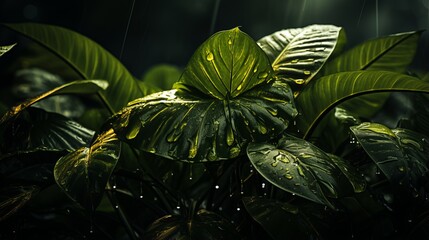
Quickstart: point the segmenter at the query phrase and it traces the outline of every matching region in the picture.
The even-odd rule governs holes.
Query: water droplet
[[[143,199],[143,195],[140,195],[139,198],[142,199]]]
[[[297,186],[300,186],[300,183],[296,183],[293,185]]]
[[[233,45],[231,44],[233,43],[231,39],[229,39],[228,42],[229,45]]]
[[[210,51],[208,54],[207,52],[206,59],[208,61],[213,61],[214,60],[214,56]]]
[[[216,184],[215,189],[219,189],[219,185],[217,185]]]
[[[176,209],[180,209],[180,206],[177,206]]]
[[[237,87],[237,91],[240,91],[242,88],[242,84],[241,84]]]
[[[404,172],[405,170],[406,169],[402,166],[398,167],[398,169],[400,172]]]
[[[258,78],[260,79],[264,79],[268,77],[268,72],[262,72],[258,74]]]
[[[113,185],[112,188],[115,189],[118,187],[115,185]]]
[[[312,73],[310,71],[306,70],[303,72],[305,75],[310,75]]]
[[[258,68],[256,66],[253,71],[255,74],[258,70]]]
[[[118,209],[120,207],[117,205],[115,205],[115,208]]]
[[[271,164],[272,167],[276,167],[278,165],[278,161],[273,161]]]
[[[289,174],[287,174],[286,173],[285,178],[289,180],[293,179],[293,176]]]
[[[154,148],[149,148],[148,152],[152,153],[156,153],[156,149]]]
[[[262,188],[265,188],[265,183],[262,183]]]
[[[299,85],[306,83],[305,82],[305,80],[303,79],[298,79],[294,80],[295,83]]]
[[[237,211],[240,211],[241,210],[240,207],[237,207]]]

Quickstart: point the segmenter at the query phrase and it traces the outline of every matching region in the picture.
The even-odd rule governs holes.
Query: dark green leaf
[[[217,214],[208,211],[203,208],[196,213],[196,215],[189,219],[183,216],[173,215],[167,215],[157,220],[150,225],[145,234],[144,239],[162,240],[167,239],[202,239],[206,240],[231,239],[231,240],[240,239],[240,237],[231,223]]]
[[[81,81],[76,81],[68,83],[53,89],[42,94],[38,96],[27,100],[15,106],[9,111],[4,115],[0,121],[0,125],[13,117],[15,117],[28,107],[36,103],[37,102],[49,97],[52,96],[64,94],[90,94],[95,93],[99,91],[104,90],[108,87],[107,81],[101,80],[79,80]]]
[[[364,123],[350,128],[365,151],[377,165],[387,178],[393,182],[403,184],[409,184],[417,194],[416,184],[421,177],[425,176],[429,170],[427,166],[429,159],[429,143],[427,138],[419,133],[404,129],[390,129],[383,125],[375,123]]]
[[[307,84],[318,72],[334,50],[341,30],[341,28],[330,25],[312,25],[304,28],[289,29],[276,32],[259,40],[258,43],[268,56],[272,64],[275,74],[286,80],[289,83],[296,86]]]
[[[245,197],[243,200],[244,205],[249,213],[255,221],[259,223],[270,235],[274,239],[282,240],[286,238],[291,239],[319,239],[319,234],[317,231],[309,221],[307,216],[296,207],[287,203],[283,203],[275,200],[258,197]]]
[[[57,183],[66,194],[72,199],[80,204],[84,207],[90,210],[95,210],[101,200],[106,184],[116,165],[120,152],[120,143],[112,129],[111,129],[99,135],[89,147],[83,147],[78,149],[59,159],[54,168],[54,176]]]
[[[39,189],[35,186],[11,186],[4,188],[0,189],[0,222],[12,215],[24,206],[31,199],[33,195],[37,193]]]
[[[41,109],[29,107],[16,117],[2,124],[1,139],[1,149],[3,153],[8,153],[25,150],[43,149],[48,150],[73,150],[87,144],[91,139],[94,133],[93,131],[85,128],[79,124],[59,114],[47,112]]]
[[[325,196],[338,197],[341,185],[338,178],[342,176],[342,173],[327,154],[310,143],[304,140],[290,136],[283,136],[276,145],[265,143],[249,143],[247,154],[251,162],[256,169],[263,177],[276,186],[284,190],[318,203],[326,204],[332,207],[332,204],[327,200]]]
[[[359,193],[364,191],[366,187],[366,182],[364,178],[361,175],[348,161],[337,156],[332,154],[327,153],[327,155],[331,158],[332,162],[336,165],[347,178],[353,187],[355,192]]]
[[[151,92],[149,87],[142,92],[133,77],[117,59],[99,45],[91,40],[75,32],[60,27],[33,23],[27,23],[23,24],[7,24],[6,26],[38,42],[56,54],[78,72],[83,79],[104,79],[108,81],[110,87],[106,90],[99,93],[100,97],[113,113],[124,107],[130,101],[143,96]]]
[[[220,100],[212,98],[200,98],[182,90],[174,90],[157,93],[130,103],[126,108],[113,117],[110,121],[113,125],[120,138],[143,150],[173,159],[196,162],[201,161],[213,161],[237,157],[245,148],[246,143],[253,140],[262,141],[270,139],[276,136],[286,128],[291,118],[296,115],[296,111],[291,101],[292,95],[290,88],[285,82],[272,81],[244,93],[238,97],[228,100]]]
[[[409,76],[392,72],[378,71],[355,71],[353,72],[344,72],[323,77],[312,83],[300,94],[296,100],[296,104],[301,113],[296,119],[298,128],[306,137],[310,136],[316,125],[325,114],[335,106],[343,101],[359,95],[370,93],[386,91],[407,91],[429,93],[429,84],[421,81],[419,79]]]
[[[160,89],[161,90],[168,90],[172,89],[174,83],[178,81],[182,73],[182,70],[177,67],[170,65],[164,64],[160,64],[162,65],[157,65],[149,69],[144,75],[142,79],[142,82],[149,84]]]
[[[213,35],[198,48],[191,58],[180,80],[182,84],[196,88],[203,93],[207,95],[221,100],[233,98],[243,93],[264,82],[268,81],[271,77],[272,69],[268,60],[265,54],[249,36],[237,28],[219,32]]]
[[[0,57],[3,55],[7,52],[11,50],[16,44],[15,42],[15,44],[4,46],[0,46]]]

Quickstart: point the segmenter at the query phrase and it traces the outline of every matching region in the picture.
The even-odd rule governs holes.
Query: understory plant
[[[196,50],[183,71],[173,66],[162,65],[148,71],[142,81],[132,76],[118,60],[93,41],[73,31],[54,26],[27,23],[23,24],[7,24],[3,27],[29,38],[17,43],[1,43],[0,56],[5,69],[2,77],[8,88],[2,91],[2,115],[0,129],[0,239],[43,239],[191,239],[419,239],[428,238],[427,227],[429,223],[428,179],[429,141],[428,75],[410,67],[415,55],[421,32],[400,33],[371,40],[345,50],[346,37],[342,28],[330,25],[316,25],[279,31],[255,41],[238,28],[215,33]]]

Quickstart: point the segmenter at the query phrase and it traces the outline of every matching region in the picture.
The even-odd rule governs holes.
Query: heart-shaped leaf
[[[343,175],[341,171],[332,160],[331,157],[310,143],[304,140],[290,136],[285,136],[280,139],[276,145],[265,143],[250,143],[247,150],[247,154],[251,162],[256,169],[263,177],[276,186],[282,189],[315,202],[332,206],[325,196],[338,197],[342,182],[338,178]]]
[[[212,97],[223,100],[233,98],[263,82],[267,81],[271,78],[272,69],[265,54],[249,36],[238,29],[238,28],[219,32],[213,35],[198,48],[191,58],[180,80],[181,83],[185,85],[195,87],[203,93]]]
[[[228,101],[209,98],[200,98],[182,90],[172,90],[154,94],[130,103],[129,106],[114,116],[110,121],[120,138],[143,150],[169,158],[194,162],[203,161],[213,161],[237,157],[245,148],[246,143],[253,140],[263,141],[273,138],[286,129],[291,118],[296,115],[296,111],[291,101],[293,97],[290,88],[285,82],[271,81]]]
[[[112,129],[111,129],[99,135],[89,147],[83,147],[78,149],[59,159],[54,168],[54,176],[57,183],[64,192],[73,200],[77,202],[87,209],[91,210],[95,210],[101,200],[106,184],[116,165],[120,152],[120,142]]]
[[[342,28],[330,25],[313,25],[301,28],[288,29],[276,32],[259,40],[258,43],[268,56],[271,62],[273,68],[276,75],[284,79],[293,86],[297,87],[306,84],[315,76],[332,53],[335,48],[341,29]]]
[[[309,137],[317,124],[326,113],[341,102],[356,96],[368,93],[394,91],[405,91],[429,93],[429,84],[422,81],[416,78],[409,76],[392,72],[380,71],[356,71],[352,72],[343,72],[323,77],[308,85],[296,100],[296,104],[301,113],[296,119],[298,129],[303,133],[305,137]]]
[[[420,134],[406,129],[390,129],[383,125],[375,123],[366,123],[368,122],[350,128],[365,151],[377,165],[384,174],[390,181],[406,185],[411,185],[416,194],[418,190],[415,189],[419,179],[426,175],[429,170],[427,164],[429,161],[429,142],[426,136]]]
[[[16,44],[15,42],[15,44],[4,46],[0,46],[0,57],[3,55],[7,52],[11,50]]]
[[[109,88],[99,93],[100,98],[108,107],[110,111],[115,112],[119,110],[123,107],[130,101],[152,92],[149,86],[141,90],[133,76],[127,70],[116,58],[98,44],[76,32],[60,27],[34,23],[25,23],[23,24],[6,24],[6,26],[34,40],[47,48],[54,53],[68,64],[84,79],[106,79],[109,83]]]

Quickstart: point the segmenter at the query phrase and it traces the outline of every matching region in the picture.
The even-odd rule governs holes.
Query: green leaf
[[[284,190],[315,202],[332,206],[325,196],[334,197],[338,197],[342,187],[338,177],[343,176],[341,171],[327,154],[310,143],[304,140],[290,136],[285,136],[280,139],[276,145],[265,143],[250,143],[247,150],[247,154],[251,162],[256,169],[263,177],[276,186]]]
[[[331,25],[313,25],[303,28],[288,29],[276,32],[257,41],[259,45],[265,52],[269,58],[276,75],[284,79],[293,86],[297,86],[307,84],[318,72],[334,50],[342,28]]]
[[[9,186],[0,190],[0,221],[4,220],[12,215],[22,208],[32,197],[34,195],[38,192],[39,188],[35,186]]]
[[[59,114],[47,112],[41,109],[35,108],[27,108],[27,109],[17,116],[17,117],[5,122],[1,126],[0,145],[2,153],[9,153],[17,151],[28,150],[42,149],[54,151],[57,150],[73,150],[87,144],[91,139],[94,133],[94,132],[67,118]]]
[[[332,162],[336,165],[347,178],[353,187],[355,192],[359,193],[364,191],[366,187],[366,182],[364,178],[361,175],[348,161],[337,156],[332,154],[327,153],[327,155],[331,158]]]
[[[108,86],[108,82],[103,80],[79,80],[81,81],[76,81],[68,83],[53,89],[42,94],[38,96],[27,100],[15,106],[9,111],[1,118],[0,123],[1,124],[7,121],[13,117],[15,117],[28,107],[38,102],[51,96],[59,95],[64,94],[90,94],[95,93],[101,90],[105,90]]]
[[[89,147],[83,147],[78,149],[59,159],[54,168],[54,174],[55,180],[60,187],[70,198],[89,210],[95,210],[101,200],[106,185],[115,167],[120,154],[120,142],[112,129],[100,134]]]
[[[297,116],[296,120],[298,129],[304,134],[304,137],[309,137],[321,118],[334,107],[343,101],[359,95],[376,92],[399,91],[405,91],[429,93],[429,84],[410,76],[391,72],[379,71],[356,71],[352,72],[343,72],[323,77],[312,83],[300,94],[296,100],[296,104],[301,114]]]
[[[245,150],[245,145],[250,141],[264,141],[275,137],[285,129],[292,117],[297,114],[292,102],[293,97],[290,88],[286,83],[278,81],[271,81],[244,93],[238,97],[228,100],[220,100],[212,98],[202,98],[182,90],[172,90],[154,94],[132,102],[124,109],[113,117],[110,122],[120,138],[143,150],[160,155],[167,158],[194,162],[205,161],[214,161],[236,157]]]
[[[24,24],[6,24],[6,26],[32,39],[41,44],[56,54],[63,60],[69,64],[83,79],[104,79],[108,81],[110,88],[100,92],[99,95],[110,111],[115,112],[122,108],[130,101],[143,96],[151,92],[148,87],[142,92],[137,84],[136,80],[116,58],[96,43],[80,34],[61,27],[32,23],[26,23]]]
[[[15,42],[15,44],[3,46],[0,46],[0,57],[6,53],[7,52],[11,50],[16,44]]]
[[[275,200],[262,198],[263,197],[244,197],[243,201],[245,208],[255,221],[259,223],[273,239],[284,240],[286,235],[290,239],[319,239],[319,234],[310,221],[309,223],[308,217],[296,207],[290,204],[281,202]],[[281,222],[282,226],[278,227]]]
[[[173,84],[178,81],[182,73],[182,70],[175,66],[171,65],[163,64],[159,64],[161,65],[156,65],[148,70],[147,70],[142,79],[143,80],[138,83],[143,82],[149,84],[162,90],[169,90],[173,88]]]
[[[144,239],[164,240],[165,239],[205,239],[209,240],[226,239],[232,239],[230,240],[240,239],[240,236],[230,222],[215,213],[202,209],[201,209],[192,218],[187,218],[183,216],[173,215],[167,215],[158,219],[150,225],[145,234]]]
[[[267,81],[271,78],[272,69],[265,54],[249,36],[237,28],[219,32],[213,35],[198,48],[191,58],[180,80],[183,85],[196,88],[203,93],[207,95],[221,100],[234,98],[260,84]]]
[[[407,33],[402,33],[388,36],[372,40],[365,42],[360,45],[355,47],[327,63],[324,68],[324,75],[335,74],[333,73],[361,70],[379,70],[392,71],[401,73],[405,72],[406,68],[410,65],[415,55],[419,39],[421,32],[411,32]]]
[[[365,151],[377,165],[379,168],[390,181],[408,186],[407,183],[411,186],[413,191],[418,195],[417,184],[419,179],[425,176],[429,170],[427,166],[429,159],[429,142],[426,136],[420,134],[406,129],[390,129],[383,125],[375,123],[367,123],[367,122],[350,128]]]

